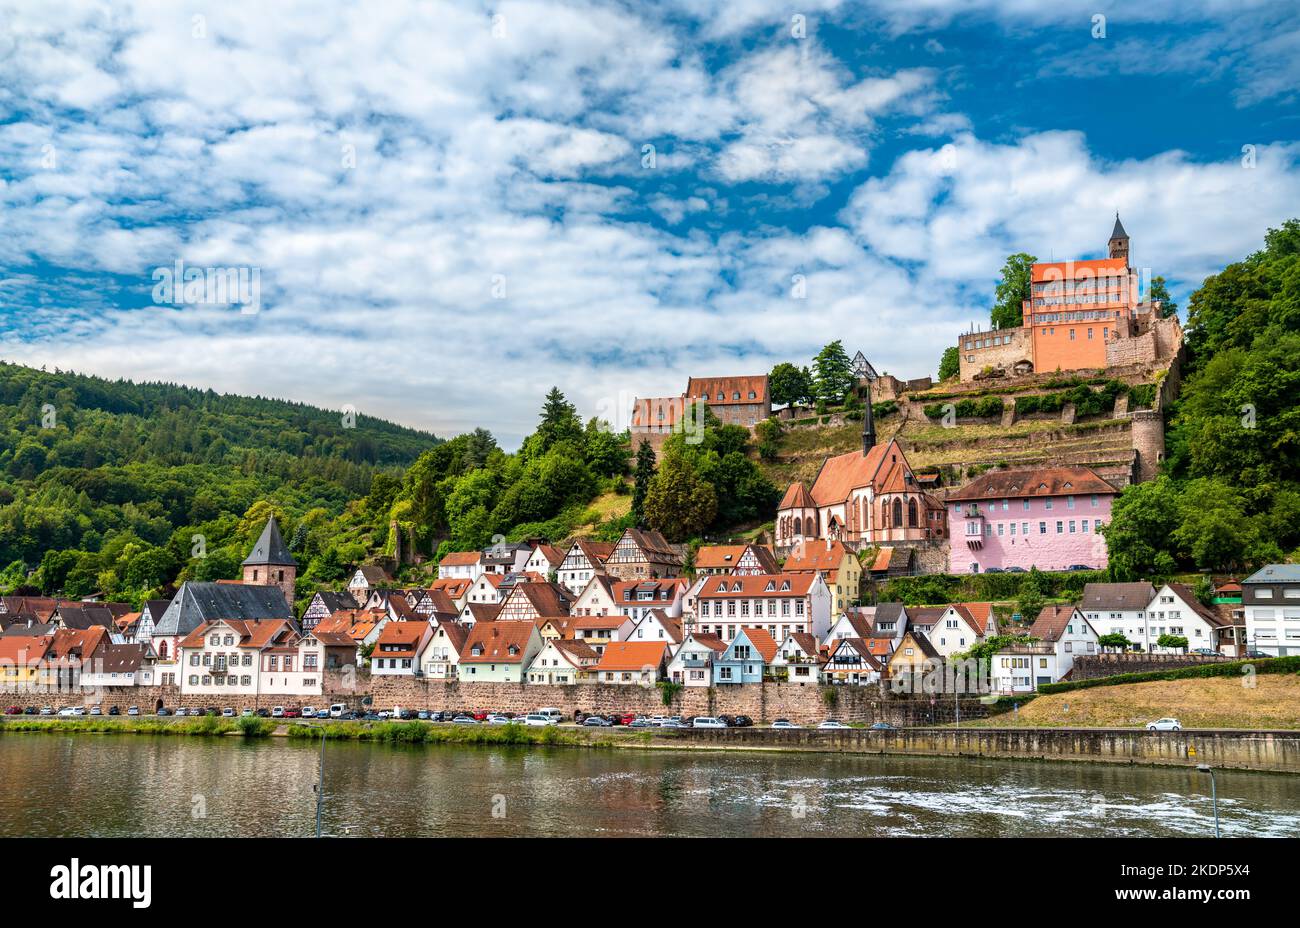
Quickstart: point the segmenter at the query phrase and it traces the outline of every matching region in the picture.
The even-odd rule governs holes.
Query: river
[[[325,748],[324,832],[328,835],[401,836],[1207,836],[1214,833],[1208,777],[1193,770],[952,758],[454,746],[398,746],[334,741]],[[32,734],[0,736],[0,836],[309,836],[314,830],[318,747],[284,739]],[[1300,836],[1300,777],[1220,770],[1217,783],[1224,836]]]

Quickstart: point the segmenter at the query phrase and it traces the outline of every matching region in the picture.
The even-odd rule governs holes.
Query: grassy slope
[[[1244,680],[1232,678],[1185,679],[1098,687],[1037,697],[1022,705],[1018,714],[1008,713],[976,724],[994,727],[1138,727],[1163,716],[1177,717],[1186,728],[1261,728],[1300,729],[1300,675],[1259,675],[1253,679],[1254,687],[1243,686]]]

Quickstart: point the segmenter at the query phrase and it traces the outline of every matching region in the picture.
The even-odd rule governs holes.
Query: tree
[[[758,450],[760,457],[765,461],[775,461],[779,455],[780,447],[779,442],[784,430],[781,422],[774,416],[759,422],[755,425],[755,433],[758,439]]]
[[[1018,327],[1023,324],[1022,304],[1031,298],[1032,265],[1038,259],[1022,252],[1008,256],[1001,272],[1001,276],[995,291],[995,302],[991,312],[991,321],[994,328],[1002,329]]]
[[[1149,301],[1154,302],[1159,301],[1161,305],[1159,313],[1160,318],[1169,318],[1177,315],[1178,304],[1171,299],[1163,276],[1156,276],[1152,279],[1149,291]]]
[[[1020,585],[1017,602],[1017,610],[1025,621],[1031,622],[1035,621],[1045,605],[1046,583],[1042,573],[1036,567],[1032,567],[1029,573],[1025,575]]]
[[[772,402],[778,405],[792,405],[810,401],[812,390],[811,377],[807,368],[799,368],[788,362],[781,362],[774,366],[769,376],[769,387]]]
[[[840,403],[855,381],[851,361],[840,340],[835,340],[823,348],[814,359],[815,388],[818,399],[830,403]]]
[[[631,514],[635,520],[636,525],[642,526],[646,525],[644,507],[650,484],[655,474],[655,454],[648,439],[643,438],[637,450],[631,510]]]
[[[717,512],[717,496],[713,487],[699,476],[690,460],[683,454],[666,454],[647,490],[644,506],[645,519],[650,528],[660,532],[670,541],[683,541],[700,534],[712,523]]]
[[[1162,634],[1158,638],[1156,643],[1158,647],[1169,649],[1180,649],[1186,651],[1189,643],[1187,637],[1169,634]]]
[[[956,345],[945,348],[940,361],[938,372],[938,380],[944,381],[959,375],[960,369],[960,357],[959,350]]]
[[[1176,569],[1176,562],[1167,549],[1172,535],[1180,523],[1178,489],[1168,476],[1160,476],[1156,480],[1126,487],[1113,503],[1110,522],[1101,529],[1107,543],[1110,576],[1113,581],[1130,581],[1141,577],[1168,576]]]
[[[1116,632],[1099,636],[1098,641],[1099,646],[1105,649],[1117,649],[1122,651],[1126,651],[1133,645],[1123,633]]]
[[[535,433],[525,440],[523,456],[528,459],[540,457],[560,442],[571,441],[581,445],[583,436],[583,428],[574,405],[569,403],[558,387],[553,387],[547,394],[541,416],[541,421]]]

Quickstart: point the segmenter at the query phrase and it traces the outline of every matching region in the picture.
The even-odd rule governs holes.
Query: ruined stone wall
[[[1025,327],[962,335],[958,342],[960,381],[969,381],[986,368],[1003,369],[1009,376],[1016,362],[1034,360],[1031,330]]]

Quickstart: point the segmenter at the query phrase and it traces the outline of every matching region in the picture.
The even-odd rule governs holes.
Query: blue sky
[[[764,372],[780,359],[803,363],[833,337],[900,377],[933,374],[943,348],[971,323],[984,323],[1001,259],[1021,249],[1046,259],[1097,256],[1118,210],[1133,240],[1134,263],[1169,279],[1181,304],[1206,274],[1258,247],[1265,229],[1300,213],[1300,17],[1293,3],[1152,0],[1148,4],[1017,0],[600,3],[561,2],[301,2],[0,4],[0,358],[51,367],[271,395],[382,416],[447,435],[482,425],[509,447],[531,428],[546,389],[557,383],[582,411],[623,424],[633,397],[679,394],[688,375]],[[259,269],[260,312],[214,303],[156,304],[154,272],[179,260],[192,267]]]

